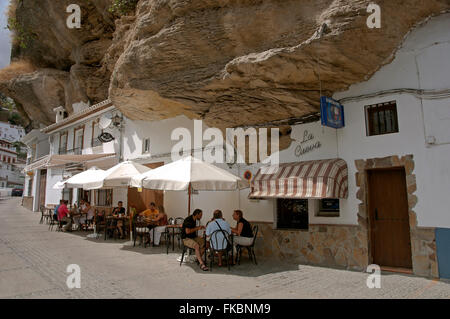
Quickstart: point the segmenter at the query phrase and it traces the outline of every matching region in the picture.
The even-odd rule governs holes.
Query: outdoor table
[[[81,213],[79,212],[75,213],[69,212],[69,216],[71,220],[72,224],[74,224],[74,217],[79,217],[79,221],[83,216],[84,215],[86,215],[86,221],[87,219],[87,213],[81,212]],[[82,224],[79,224],[77,229],[80,230],[80,225]]]
[[[181,229],[182,227],[182,225],[181,224],[177,224],[175,225],[167,225],[166,227],[168,231],[168,235],[170,236],[170,230],[172,230],[172,251],[174,251],[174,243],[175,233],[175,229]],[[169,245],[169,240],[166,244],[167,246],[167,252],[166,252],[168,255]]]
[[[116,216],[112,216],[110,215],[105,217],[105,236],[104,238],[106,241],[107,237],[107,227],[111,225],[111,222],[116,221],[116,222],[122,220],[123,222],[122,227],[124,232],[126,232],[126,228],[125,225],[126,220],[129,220],[129,216],[120,216],[122,217]]]

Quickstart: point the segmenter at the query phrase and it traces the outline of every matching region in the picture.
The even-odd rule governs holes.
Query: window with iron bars
[[[386,134],[395,133],[399,132],[397,110],[396,101],[392,101],[383,103],[365,106],[366,116],[366,130],[367,136],[370,136]]]

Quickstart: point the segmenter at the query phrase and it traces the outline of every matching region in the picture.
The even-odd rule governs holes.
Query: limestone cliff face
[[[107,12],[112,0],[79,1],[83,12],[82,29],[70,30],[65,25],[67,14],[64,8],[74,0],[23,0],[17,9],[17,19],[37,36],[26,49],[15,49],[12,56],[27,58],[40,69],[32,74],[23,75],[6,83],[0,83],[0,90],[18,100],[31,119],[47,124],[53,120],[52,108],[63,104],[71,112],[71,103],[82,101],[98,102],[108,97],[131,119],[161,119],[183,114],[193,118],[203,118],[208,125],[220,128],[253,124],[299,116],[318,111],[320,91],[328,95],[368,78],[393,58],[396,50],[409,30],[428,17],[450,9],[450,0],[380,0],[382,25],[380,29],[369,29],[366,24],[369,0],[140,0],[133,15],[116,18]]]
[[[103,67],[102,60],[107,50],[111,45],[115,27],[113,18],[108,11],[110,0],[78,1],[82,9],[82,29],[69,29],[66,25],[66,20],[69,14],[65,11],[68,5],[77,2],[72,0],[42,0],[38,1],[30,0],[11,0],[17,2],[16,17],[17,22],[21,27],[21,32],[26,34],[26,40],[22,42],[25,48],[16,43],[13,47],[12,54],[12,60],[25,60],[30,62],[38,69],[34,73],[18,75],[15,79],[0,82],[0,91],[16,100],[24,115],[35,122],[35,126],[39,124],[49,125],[55,121],[55,115],[52,110],[56,107],[62,105],[66,107],[67,111],[72,112],[72,104],[80,101],[95,103],[106,99],[108,95],[110,72]]]

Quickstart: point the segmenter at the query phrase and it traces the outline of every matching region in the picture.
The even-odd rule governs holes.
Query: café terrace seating
[[[97,240],[103,233],[105,241],[108,236],[117,239],[119,232],[117,228],[117,221],[122,220],[125,237],[130,236],[130,223],[131,221],[132,239],[134,248],[139,237],[140,246],[147,247],[150,240],[150,229],[155,225],[138,216],[135,209],[131,208],[124,216],[112,216],[113,207],[99,206],[93,206],[94,210],[94,217],[81,224],[77,229],[80,231],[95,231]],[[258,231],[258,227],[254,225],[253,230],[254,236],[251,244],[247,246],[239,245],[236,246],[237,254],[233,256],[232,247],[232,236],[223,237],[223,231],[215,231],[209,238],[209,243],[216,242],[209,246],[209,251],[205,253],[209,259],[210,270],[212,270],[212,266],[218,251],[223,254],[223,261],[230,270],[230,265],[229,260],[230,254],[236,259],[236,263],[240,264],[242,254],[242,250],[247,249],[250,260],[257,264],[254,247]],[[180,263],[180,267],[185,260],[184,256],[187,252],[191,255],[196,253],[191,249],[184,246],[181,236],[181,226],[184,221],[184,217],[168,218],[167,228],[161,234],[161,240],[166,244],[166,253],[169,254],[169,248],[172,244],[172,250],[175,251],[175,240],[182,253]],[[58,231],[62,230],[63,224],[55,218],[53,214],[56,205],[40,206],[41,218],[39,222],[41,224],[45,223],[49,225],[49,231],[53,231],[54,227]],[[70,206],[69,211],[73,212],[78,208]],[[222,247],[223,245],[224,249],[217,250],[213,247]],[[223,240],[222,245],[216,243]],[[130,212],[133,217],[130,221]]]

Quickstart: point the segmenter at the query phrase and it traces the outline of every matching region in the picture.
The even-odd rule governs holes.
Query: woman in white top
[[[85,207],[86,205],[85,209],[82,209],[82,212],[87,215],[83,215],[80,219],[80,222],[81,224],[86,223],[87,220],[92,220],[94,216],[94,209],[90,204],[90,202],[86,202]]]

